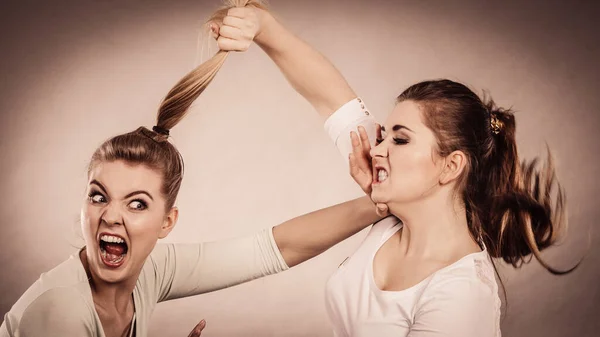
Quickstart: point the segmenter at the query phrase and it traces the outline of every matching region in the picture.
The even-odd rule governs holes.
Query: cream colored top
[[[402,227],[400,220],[392,216],[381,220],[373,226],[360,246],[338,269],[329,279],[326,288],[326,307],[336,337],[471,337],[500,337],[500,302],[494,270],[490,257],[485,249],[481,252],[467,255],[458,261],[434,273],[413,287],[400,291],[384,291],[378,288],[373,278],[373,260],[377,251],[388,239]],[[343,156],[347,158],[351,148],[349,133],[362,124],[367,130],[372,142],[375,138],[375,119],[368,113],[364,104],[358,98],[349,102],[336,111],[326,122],[325,128]]]
[[[157,303],[164,301],[210,292],[283,271],[288,268],[273,238],[272,229],[266,229],[254,235],[221,241],[193,244],[157,244],[145,262],[133,292],[135,312],[130,336],[142,337],[148,334],[147,327],[152,313]],[[0,327],[0,337],[35,337],[84,336],[105,337],[102,326],[94,305],[90,285],[85,271],[77,254],[41,276],[21,297],[4,317],[4,321]]]

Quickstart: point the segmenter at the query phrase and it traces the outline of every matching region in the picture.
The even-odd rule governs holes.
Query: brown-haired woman
[[[169,132],[184,116],[190,105],[210,82],[225,59],[226,52],[220,53],[187,75],[170,91],[159,109],[156,125],[151,129],[143,128],[107,139],[92,155],[88,171],[87,197],[82,204],[81,221],[85,246],[79,253],[41,276],[22,296],[5,316],[0,331],[0,337],[11,336],[146,336],[149,319],[158,302],[209,292],[282,271],[313,257],[379,219],[369,198],[365,197],[301,216],[250,236],[224,241],[193,244],[157,244],[157,240],[166,237],[177,223],[178,211],[175,202],[183,176],[183,160],[179,152],[168,140]],[[231,5],[260,5],[253,1],[238,0]],[[191,333],[198,336],[205,323],[201,322]],[[218,12],[215,17],[226,15],[226,9]]]
[[[327,117],[326,128],[343,155],[347,156],[352,146],[356,151],[350,157],[352,175],[374,202],[394,215],[375,224],[359,248],[334,274],[328,282],[326,296],[327,308],[336,336],[500,336],[500,301],[492,258],[500,258],[518,268],[532,254],[552,273],[562,273],[546,265],[539,252],[554,243],[563,223],[563,191],[556,181],[552,163],[549,159],[542,171],[536,170],[535,162],[520,164],[515,139],[515,118],[511,111],[497,107],[491,99],[482,99],[463,84],[447,80],[424,81],[410,86],[396,98],[396,106],[377,136],[377,125],[363,103],[332,64],[311,47],[289,32],[265,10],[234,7],[222,21],[212,27],[221,50],[244,50],[250,39],[254,40],[274,61],[295,89],[307,99],[321,115]],[[558,187],[557,202],[552,206],[551,193],[554,186]],[[377,145],[371,149],[368,133]]]

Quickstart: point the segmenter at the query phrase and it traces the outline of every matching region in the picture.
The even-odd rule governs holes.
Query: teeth
[[[118,237],[109,235],[103,235],[100,239],[103,241],[110,243],[124,243],[124,240]]]
[[[387,179],[388,177],[388,173],[384,170],[378,170],[378,181],[381,182]]]

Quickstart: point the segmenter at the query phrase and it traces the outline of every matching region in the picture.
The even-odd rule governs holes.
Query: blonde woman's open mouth
[[[108,267],[113,268],[117,268],[124,264],[127,254],[128,250],[128,246],[124,238],[116,234],[108,233],[105,232],[100,234],[99,241],[100,258],[104,264]]]

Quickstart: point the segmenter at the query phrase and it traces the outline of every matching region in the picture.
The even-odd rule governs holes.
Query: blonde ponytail
[[[160,106],[157,117],[157,126],[163,129],[168,130],[175,126],[187,113],[191,105],[206,88],[217,74],[228,56],[228,52],[224,51],[218,51],[215,55],[183,77],[169,92],[164,99]],[[253,0],[228,0],[225,5],[214,13],[207,21],[207,25],[211,23],[222,24],[223,19],[226,17],[229,9],[235,7],[240,7],[251,6],[263,9],[267,8],[261,1]]]
[[[203,92],[213,79],[223,64],[228,54],[224,51],[219,51],[213,57],[196,68],[181,79],[168,93],[161,104],[157,116],[157,123],[151,130],[145,127],[141,127],[134,131],[113,137],[105,141],[93,154],[88,169],[88,175],[97,163],[121,160],[129,163],[145,165],[160,172],[163,178],[161,191],[166,199],[166,211],[174,205],[182,181],[184,170],[184,165],[182,156],[172,143],[168,142],[169,130],[177,124],[185,115],[196,98]],[[231,0],[209,18],[208,23],[212,22],[221,24],[229,9],[235,7],[252,6],[263,9],[267,9],[261,2],[254,0]]]

